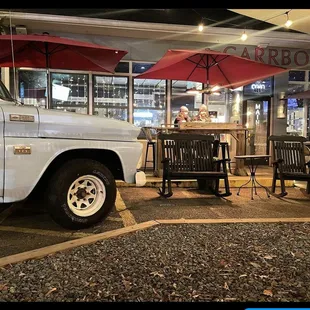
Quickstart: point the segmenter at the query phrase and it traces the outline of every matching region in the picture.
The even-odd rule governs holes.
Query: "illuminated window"
[[[18,70],[18,95],[19,99],[23,104],[44,107],[46,107],[47,100],[46,96],[46,92],[47,78],[46,71],[30,70]]]
[[[52,100],[51,105],[51,109],[56,109],[65,111],[70,112],[74,112],[82,114],[87,114],[88,110],[88,74],[66,73],[51,73],[52,90],[51,95]]]
[[[128,77],[112,76],[101,76],[97,75],[93,77],[93,87],[94,109],[94,115],[97,115],[120,120],[127,121],[128,119]]]
[[[133,116],[134,124],[140,127],[147,126],[152,126],[156,127],[161,125],[165,123],[166,115],[166,80],[144,79],[134,79],[134,103]]]
[[[185,81],[172,80],[172,86],[171,109],[171,123],[173,123],[176,117],[179,112],[181,106],[186,106],[189,110],[189,116],[192,118],[198,114],[198,110],[202,103],[202,93],[195,94],[191,94],[187,93],[187,89],[195,88],[198,90],[202,90],[202,83]]]

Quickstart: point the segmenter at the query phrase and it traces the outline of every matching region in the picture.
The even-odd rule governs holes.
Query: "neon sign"
[[[259,81],[257,82],[256,82],[252,84],[251,85],[251,89],[255,92],[259,93],[265,91],[266,87],[265,84],[264,84]]]

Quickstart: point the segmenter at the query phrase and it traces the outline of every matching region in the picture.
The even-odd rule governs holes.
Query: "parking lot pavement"
[[[310,217],[310,199],[309,195],[304,194],[304,190],[296,188],[287,188],[288,195],[282,198],[277,198],[273,196],[267,198],[265,191],[261,189],[257,190],[258,195],[254,195],[254,200],[250,200],[250,188],[245,188],[241,190],[240,196],[237,196],[237,188],[231,188],[232,195],[224,199],[203,192],[196,189],[182,188],[175,188],[173,196],[169,198],[163,198],[158,195],[156,188],[138,188],[134,189],[126,188],[121,188],[120,192],[126,204],[127,208],[133,215],[137,223],[151,220],[166,219],[177,219],[181,218],[190,219],[195,219],[256,218],[275,218]]]
[[[174,193],[172,197],[166,199],[159,196],[157,188],[147,188],[119,187],[115,207],[109,215],[107,219],[91,228],[77,231],[66,230],[54,223],[40,202],[31,200],[21,203],[0,206],[0,236],[1,240],[0,249],[0,257],[14,254],[98,233],[109,231],[147,221],[165,219],[213,219],[284,218],[310,218],[310,197],[304,194],[304,189],[288,188],[288,195],[280,199],[275,197],[267,198],[266,193],[259,189],[253,200],[250,200],[250,189],[246,188],[242,190],[240,196],[236,195],[238,189],[232,188],[232,195],[225,198],[219,198],[196,189],[186,188],[174,188]]]
[[[61,227],[54,222],[44,208],[39,202],[31,200],[26,202],[0,206],[0,238],[2,242],[0,244],[0,257],[11,255],[66,241],[120,228],[124,227],[124,224],[119,212],[114,208],[105,221],[96,225],[91,228],[75,231],[67,230]]]

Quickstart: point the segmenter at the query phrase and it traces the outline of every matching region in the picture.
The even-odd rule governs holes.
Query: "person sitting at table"
[[[180,110],[177,116],[174,121],[175,128],[176,127],[177,127],[179,123],[183,122],[187,122],[191,121],[191,120],[188,114],[189,111],[187,107],[186,106],[182,106],[181,105]]]
[[[208,109],[206,105],[204,104],[202,104],[199,109],[198,113],[194,119],[196,121],[209,122]]]

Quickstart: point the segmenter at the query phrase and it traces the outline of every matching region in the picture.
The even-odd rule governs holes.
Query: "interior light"
[[[212,91],[211,95],[216,95],[217,96],[221,95],[221,93],[217,91],[213,92]]]
[[[198,94],[201,92],[195,87],[193,87],[188,89],[187,88],[186,93],[191,94]]]
[[[202,32],[204,28],[203,24],[199,24],[198,29],[201,33]]]
[[[212,87],[211,90],[213,92],[214,92],[220,89],[220,86],[218,85],[216,85]]]

